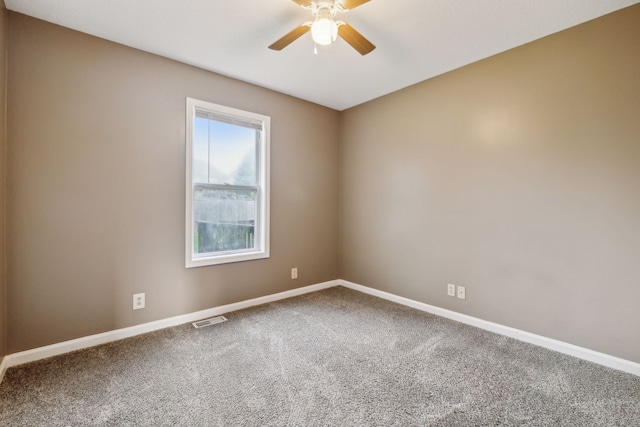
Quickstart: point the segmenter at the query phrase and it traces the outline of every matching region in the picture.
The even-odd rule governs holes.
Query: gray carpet
[[[640,426],[640,378],[586,362],[340,287],[227,314],[228,322],[197,330],[184,325],[8,369],[0,390],[0,424],[4,426],[317,426],[324,425],[347,426]]]

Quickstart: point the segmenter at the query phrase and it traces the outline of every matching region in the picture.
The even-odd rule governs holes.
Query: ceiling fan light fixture
[[[297,4],[310,11],[313,16],[313,21],[305,22],[285,35],[269,46],[269,49],[279,51],[286,47],[306,33],[310,31],[314,45],[314,51],[317,55],[317,45],[329,45],[335,42],[339,36],[362,55],[366,55],[375,49],[374,45],[346,22],[339,20],[335,20],[336,15],[358,7],[371,0],[292,0]]]
[[[312,38],[314,42],[320,45],[328,45],[336,41],[338,34],[338,25],[333,19],[324,17],[326,18],[320,18],[313,22],[311,29]]]

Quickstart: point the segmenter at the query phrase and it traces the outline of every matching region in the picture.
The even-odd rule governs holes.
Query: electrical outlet
[[[464,286],[457,286],[457,298],[462,299],[466,299],[466,295],[465,288]]]
[[[448,284],[447,290],[448,296],[454,296],[455,298],[456,292],[456,286],[453,284]]]
[[[291,271],[291,279],[297,279],[298,277],[298,269],[296,268],[292,268]]]
[[[133,295],[133,308],[134,310],[141,309],[145,308],[145,293],[139,293]]]

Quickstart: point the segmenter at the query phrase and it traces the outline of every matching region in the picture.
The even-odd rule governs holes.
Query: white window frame
[[[185,267],[189,268],[269,258],[270,242],[269,236],[270,222],[269,214],[270,205],[270,117],[187,97],[186,102],[186,188],[185,243]],[[194,240],[193,195],[194,184],[193,179],[193,139],[195,115],[197,110],[204,111],[229,118],[262,123],[261,139],[259,142],[257,163],[258,209],[254,231],[256,246],[254,250],[221,252],[206,256],[194,254]]]

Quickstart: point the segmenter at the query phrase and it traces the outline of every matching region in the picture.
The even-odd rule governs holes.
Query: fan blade
[[[346,10],[351,10],[356,8],[357,7],[370,1],[371,0],[343,0],[343,8]]]
[[[348,24],[344,23],[338,27],[338,35],[342,38],[362,55],[366,55],[375,49],[375,46],[352,27]]]
[[[269,49],[280,51],[281,50],[306,33],[310,30],[310,25],[301,25],[290,32],[269,46]]]
[[[312,2],[312,0],[292,0],[299,5],[304,7],[309,6]],[[369,0],[365,0],[367,1]]]

